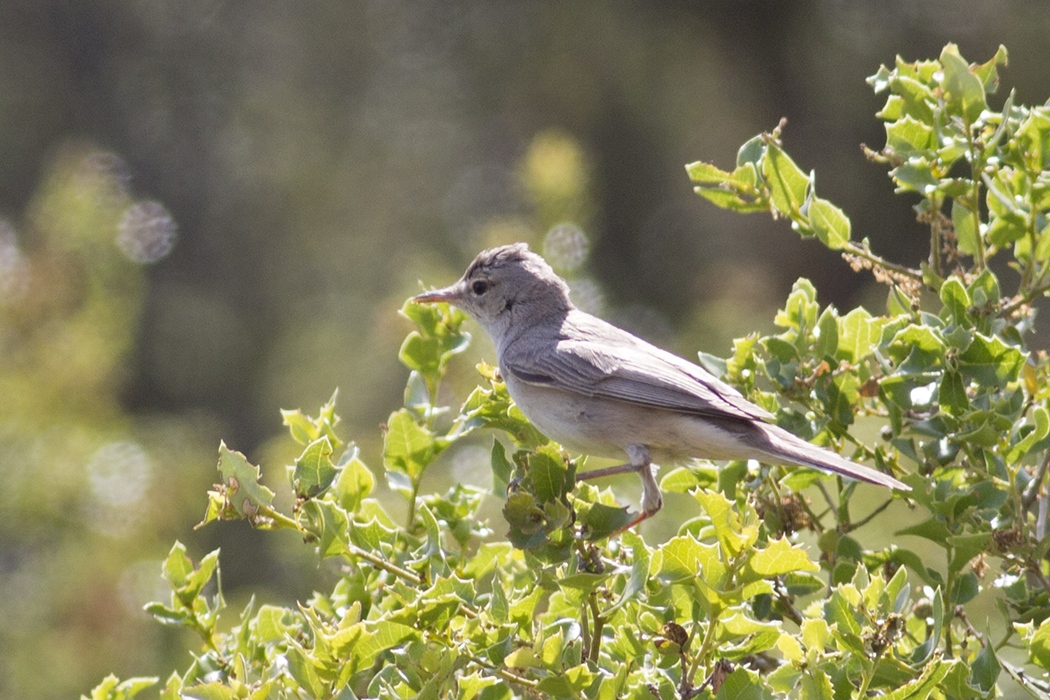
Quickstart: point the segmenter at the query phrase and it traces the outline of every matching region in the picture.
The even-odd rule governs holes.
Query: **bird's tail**
[[[762,424],[761,428],[768,440],[768,444],[764,447],[772,461],[779,463],[798,464],[836,473],[852,479],[903,491],[910,491],[911,487],[895,478],[872,468],[855,463],[833,452],[803,440],[783,429],[771,424]]]

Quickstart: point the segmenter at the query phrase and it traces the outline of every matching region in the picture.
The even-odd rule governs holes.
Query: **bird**
[[[578,481],[634,471],[642,478],[640,513],[617,532],[629,529],[658,512],[664,503],[654,472],[657,464],[693,459],[724,460],[757,460],[764,463],[805,466],[905,492],[912,488],[890,475],[849,460],[834,452],[811,443],[772,423],[775,417],[702,367],[650,343],[573,305],[567,284],[542,257],[521,242],[482,250],[455,284],[413,296],[415,303],[445,302],[463,310],[487,332],[495,347],[499,370],[511,398],[538,431],[573,453],[625,460],[622,464],[579,473]]]

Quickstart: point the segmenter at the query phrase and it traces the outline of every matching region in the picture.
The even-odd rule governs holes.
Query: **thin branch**
[[[507,682],[521,685],[534,691],[538,688],[538,681],[533,680],[516,674],[506,669],[497,666],[487,661],[468,652],[464,648],[460,647],[457,651],[466,657],[470,661],[484,668]]]
[[[588,657],[592,662],[597,663],[599,658],[602,635],[605,619],[602,615],[599,608],[596,592],[592,592],[588,598],[594,623]]]
[[[1029,509],[1033,504],[1038,496],[1042,482],[1050,466],[1050,452],[1049,450],[1040,465],[1034,477],[1025,490],[1022,496],[1022,505],[1025,510]]]
[[[1045,590],[1050,594],[1050,581],[1042,571],[1041,566],[1039,562],[1028,562],[1026,568],[1036,579]]]
[[[846,529],[846,532],[851,532],[865,525],[888,508],[894,501],[892,498],[887,500],[868,515],[856,522],[850,523]]]
[[[895,273],[912,279],[918,282],[922,282],[922,274],[921,270],[914,269],[888,260],[872,252],[869,245],[865,242],[859,243],[852,241],[846,241],[842,250],[846,253],[856,256],[865,260],[872,264]]]
[[[347,550],[353,556],[368,562],[374,566],[389,572],[406,580],[416,585],[421,585],[425,582],[422,577],[413,572],[398,566],[352,544],[347,544]]]

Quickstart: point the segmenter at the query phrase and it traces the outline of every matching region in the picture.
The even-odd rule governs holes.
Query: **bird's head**
[[[417,302],[446,302],[461,308],[481,324],[497,344],[514,329],[523,329],[551,316],[562,317],[573,307],[568,296],[568,286],[553,270],[542,257],[530,251],[524,242],[489,249],[479,253],[460,279],[450,286],[418,295],[413,300]]]

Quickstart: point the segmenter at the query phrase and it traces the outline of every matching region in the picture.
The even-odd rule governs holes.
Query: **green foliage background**
[[[692,196],[679,165],[696,158],[729,165],[739,144],[787,115],[784,150],[820,175],[820,196],[851,215],[855,233],[892,260],[911,265],[929,252],[908,200],[889,196],[882,169],[850,155],[859,143],[882,144],[882,128],[870,118],[879,103],[860,79],[893,56],[934,56],[952,39],[971,57],[990,57],[1001,42],[1012,50],[1006,79],[1023,105],[1050,94],[1042,61],[1049,18],[1039,2],[872,5],[818,2],[730,4],[529,4],[318,2],[289,13],[285,3],[14,0],[0,4],[0,591],[0,697],[75,696],[107,673],[162,675],[185,664],[196,635],[151,624],[141,607],[168,594],[156,572],[173,539],[181,539],[193,557],[222,546],[223,594],[239,610],[251,594],[280,607],[330,588],[336,559],[322,564],[294,537],[274,537],[232,524],[193,531],[220,437],[262,465],[278,506],[288,512],[294,499],[282,475],[298,451],[280,438],[276,406],[317,406],[339,385],[342,429],[377,475],[383,443],[376,426],[402,398],[404,371],[395,358],[406,328],[394,312],[419,283],[452,280],[481,245],[523,239],[559,261],[579,302],[681,354],[731,352],[733,339],[751,332],[780,333],[771,321],[799,275],[814,280],[821,306],[883,308],[882,288],[840,264],[837,252],[784,235],[782,222],[721,212]],[[442,493],[456,482],[484,485],[490,480],[488,434],[474,433],[427,469],[422,493]],[[442,404],[456,406],[478,384],[474,364],[491,354],[478,337],[442,382]],[[703,514],[695,498],[670,492],[668,513],[644,532],[655,543],[676,536],[678,514]],[[375,494],[397,523],[405,522],[407,503],[380,479]],[[565,222],[583,233],[585,245],[567,250],[546,235]],[[503,533],[502,502],[483,496],[479,518]],[[873,443],[880,421],[861,419],[853,430]],[[633,484],[617,481],[617,503],[631,503]],[[129,211],[156,215],[128,227]],[[171,225],[177,228],[177,245],[164,256]],[[1038,324],[1028,347],[1044,345]]]

